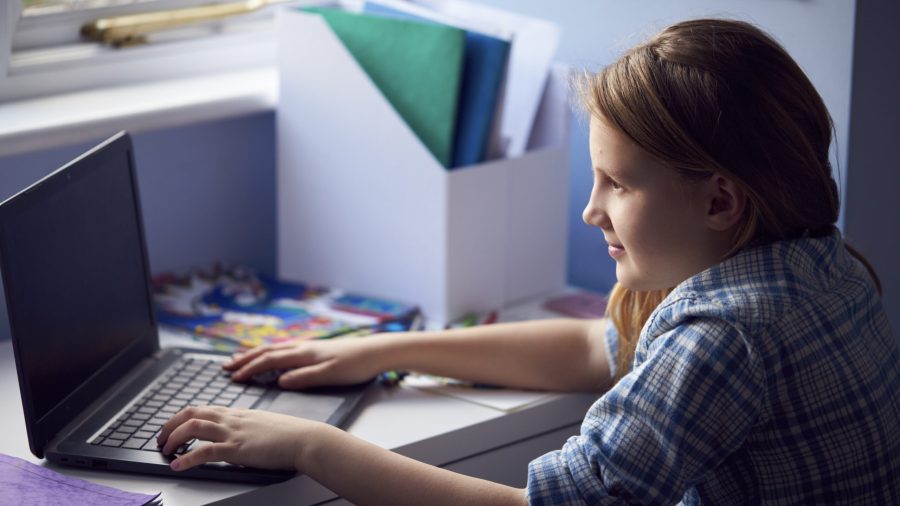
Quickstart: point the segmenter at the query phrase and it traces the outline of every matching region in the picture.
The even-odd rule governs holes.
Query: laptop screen
[[[19,193],[0,206],[0,254],[4,286],[27,420],[39,424],[57,408],[64,405],[71,416],[95,398],[89,387],[92,381],[103,383],[115,379],[108,369],[138,343],[152,341],[151,352],[156,346],[155,322],[151,304],[140,210],[134,174],[131,140],[122,133]],[[110,385],[94,385],[94,389]]]

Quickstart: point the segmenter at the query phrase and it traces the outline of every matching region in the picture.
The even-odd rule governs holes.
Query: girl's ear
[[[746,196],[743,190],[730,178],[716,172],[706,183],[708,208],[706,218],[707,225],[714,231],[726,231],[735,225],[743,216],[746,204]]]

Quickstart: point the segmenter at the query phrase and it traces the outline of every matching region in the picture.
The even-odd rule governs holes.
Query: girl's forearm
[[[455,473],[408,458],[366,442],[330,425],[319,424],[298,453],[295,464],[297,469],[354,504],[365,505],[417,505],[421,504],[438,505],[453,505],[464,504],[521,505],[526,503],[524,491],[496,483]]]
[[[408,333],[384,335],[379,346],[385,369],[408,370],[484,383],[520,388],[563,391],[590,391],[602,389],[609,385],[610,375],[603,336],[606,320],[555,319],[501,324],[433,332]]]

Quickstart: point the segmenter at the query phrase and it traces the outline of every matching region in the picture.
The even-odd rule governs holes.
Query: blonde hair
[[[726,174],[745,193],[747,201],[744,216],[734,232],[733,245],[726,257],[748,246],[807,236],[822,237],[831,234],[839,214],[838,187],[832,175],[829,153],[833,124],[825,104],[803,71],[781,46],[763,31],[746,22],[718,19],[697,19],[674,24],[644,43],[633,48],[597,74],[584,76],[577,84],[588,110],[622,132],[649,154],[680,173],[687,181],[700,180],[714,173]],[[616,283],[609,298],[608,313],[619,334],[618,370],[620,378],[630,367],[638,337],[649,316],[672,289],[653,291],[632,291]],[[880,284],[870,265],[857,251],[847,248],[867,266],[880,290]]]

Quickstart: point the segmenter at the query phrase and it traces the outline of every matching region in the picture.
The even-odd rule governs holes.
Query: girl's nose
[[[582,214],[583,221],[588,225],[602,228],[604,225],[607,218],[601,207],[596,204],[592,198],[586,206]]]

